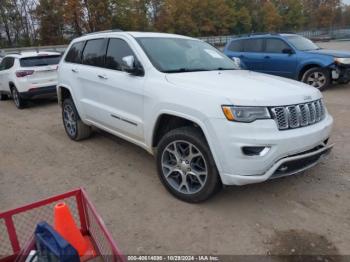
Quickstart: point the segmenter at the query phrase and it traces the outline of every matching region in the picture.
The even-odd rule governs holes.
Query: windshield
[[[21,67],[31,67],[40,66],[55,65],[59,63],[61,56],[59,55],[55,55],[51,56],[42,56],[28,57],[20,59],[20,63]]]
[[[310,40],[304,37],[300,36],[288,36],[287,38],[292,45],[297,49],[301,51],[308,51],[321,49],[319,47]]]
[[[137,38],[137,40],[155,67],[160,71],[166,73],[190,72],[199,71],[228,70],[233,70],[238,69],[234,62],[219,51],[207,43],[197,40],[178,38]]]

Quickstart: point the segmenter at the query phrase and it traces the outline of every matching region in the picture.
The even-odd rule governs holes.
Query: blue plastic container
[[[42,222],[37,225],[35,232],[35,237],[36,245],[38,253],[38,261],[53,262],[79,262],[80,260],[79,256],[75,248],[72,246],[53,229],[50,225],[45,222]]]

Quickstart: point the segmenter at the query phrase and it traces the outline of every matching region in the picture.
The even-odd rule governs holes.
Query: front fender
[[[216,147],[213,144],[214,138],[213,140],[211,136],[209,130],[206,125],[207,117],[201,112],[190,107],[183,106],[179,107],[179,105],[174,106],[174,107],[167,105],[167,109],[161,109],[152,115],[150,120],[146,120],[151,128],[145,128],[145,134],[147,147],[151,149],[152,145],[153,137],[156,131],[158,121],[161,116],[165,114],[183,118],[187,120],[191,121],[200,127],[203,132],[205,136],[212,154],[215,162],[219,171],[221,170],[220,162],[218,158],[218,154],[214,151]]]

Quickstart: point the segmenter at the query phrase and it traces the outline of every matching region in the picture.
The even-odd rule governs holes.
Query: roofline
[[[93,34],[107,33],[120,32],[124,32],[123,30],[119,29],[114,29],[110,30],[105,30],[93,32],[84,34],[81,36],[95,35]]]
[[[256,32],[258,33],[253,33],[237,35],[238,36],[234,38],[236,38],[258,36],[282,36],[288,34],[293,35],[291,34],[297,35],[297,33],[293,32],[278,32],[280,33],[274,32],[269,33],[263,32],[262,33]]]
[[[136,34],[144,34],[143,38],[144,37],[148,37],[161,38],[162,36],[165,37],[168,35],[169,37],[178,38],[183,38],[196,40],[200,41],[200,39],[182,35],[176,34],[167,33],[153,32],[148,32],[128,31],[124,31],[117,29],[113,30],[100,31],[91,33],[83,35],[72,40],[71,43],[74,43],[87,40],[94,39],[94,35],[96,37],[100,35],[103,37],[108,38],[109,36],[113,36],[114,34],[128,36],[133,38],[137,38]],[[158,33],[158,36],[154,36],[157,35]],[[148,34],[150,35],[145,35]]]

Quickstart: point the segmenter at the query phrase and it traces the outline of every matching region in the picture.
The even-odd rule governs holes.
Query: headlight
[[[255,120],[262,119],[270,119],[271,117],[269,110],[265,107],[259,107],[239,106],[222,106],[223,111],[225,115],[228,120],[233,121],[248,123],[254,122]]]
[[[344,64],[349,65],[350,63],[350,58],[336,58],[334,59],[335,63],[342,64]]]

